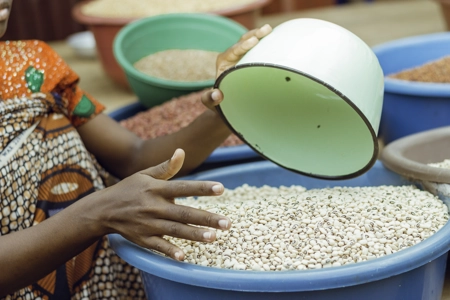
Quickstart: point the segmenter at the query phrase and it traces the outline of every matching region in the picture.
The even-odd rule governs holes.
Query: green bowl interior
[[[179,88],[202,88],[214,85],[214,80],[206,81],[188,82],[172,81],[154,77],[144,74],[135,69],[133,64],[140,59],[155,52],[171,49],[195,49],[222,52],[237,42],[242,35],[248,30],[244,27],[231,19],[215,15],[205,14],[168,14],[142,19],[131,23],[122,28],[118,34],[114,42],[114,53],[117,60],[127,75],[144,82],[164,87]]]
[[[224,94],[224,100],[218,108],[235,133],[260,154],[281,166],[294,171],[320,178],[345,178],[354,177],[367,171],[376,160],[378,145],[374,132],[358,111],[343,95],[308,76],[289,70],[275,67],[250,65],[231,69],[218,78],[219,87]]]

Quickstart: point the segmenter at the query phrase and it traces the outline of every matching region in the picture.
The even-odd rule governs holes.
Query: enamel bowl
[[[252,148],[262,156],[287,169],[313,177],[331,179],[340,179],[358,176],[370,169],[376,161],[379,150],[377,136],[382,107],[384,87],[384,76],[377,58],[369,46],[348,30],[330,22],[315,19],[301,18],[288,21],[274,28],[273,32],[264,38],[239,61],[237,65],[226,71],[216,80],[215,86],[224,92],[224,100],[217,109],[232,130]]]

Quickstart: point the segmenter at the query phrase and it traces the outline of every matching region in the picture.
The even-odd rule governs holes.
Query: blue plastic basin
[[[275,299],[279,300],[290,299],[346,299],[382,300],[390,299],[409,300],[422,299],[426,300],[441,299],[445,275],[447,252],[450,247],[450,224],[446,224],[441,230],[422,242],[396,253],[372,260],[339,267],[311,270],[274,272],[233,270],[205,267],[177,261],[155,254],[130,242],[117,234],[109,236],[112,248],[126,261],[141,270],[148,299],[156,300],[177,299],[258,299]],[[411,184],[410,182],[385,168],[379,161],[373,168],[360,177],[341,181],[332,181],[313,178],[288,171],[268,161],[260,161],[202,172],[185,178],[197,180],[219,180],[228,188],[234,188],[245,183],[250,185],[261,186],[265,184],[275,186],[296,184],[309,188],[323,188],[335,186],[370,186]]]
[[[262,158],[252,149],[248,146],[244,144],[244,145],[233,146],[227,147],[220,147],[213,151],[209,157],[205,161],[201,167],[201,170],[211,169],[215,167],[223,166],[230,163],[255,161],[256,160],[262,160]],[[124,120],[134,116],[138,113],[150,109],[138,102],[136,102],[118,109],[110,113],[109,116],[117,121]]]
[[[386,77],[384,99],[379,135],[386,144],[407,135],[439,127],[450,125],[450,84],[438,83],[428,83],[400,80]],[[424,64],[450,55],[450,32],[423,35],[400,39],[372,47],[379,61],[385,75],[389,75],[407,69],[418,67]]]

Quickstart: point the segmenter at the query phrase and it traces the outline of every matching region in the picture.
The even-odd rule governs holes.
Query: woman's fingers
[[[224,186],[220,182],[210,181],[179,180],[172,180],[174,181],[160,182],[159,181],[159,185],[153,184],[152,193],[157,194],[165,198],[178,198],[194,196],[214,196],[221,195],[224,190]]]
[[[257,45],[260,39],[268,35],[272,30],[270,25],[266,24],[260,28],[251,30],[242,35],[239,41],[224,52],[219,55],[216,62],[216,79],[226,70],[232,67],[238,63],[241,58],[251,49]],[[223,100],[223,95],[221,91],[217,89],[212,89],[202,94],[201,102],[208,108],[212,110]]]
[[[240,41],[229,48],[224,52],[219,55],[217,61],[217,78],[224,71],[229,68],[235,65],[242,57],[246,53],[257,44],[259,40],[253,36],[248,39]]]
[[[227,58],[231,61],[239,60],[243,55],[255,46],[259,41],[261,39],[269,34],[272,30],[270,25],[267,24],[260,28],[251,30],[246,33],[240,38],[239,42],[230,48],[231,51],[224,52],[229,55],[228,58],[225,54],[225,58]]]
[[[243,35],[241,36],[240,40],[246,40],[254,36],[259,39],[260,39],[266,36],[272,31],[272,27],[268,24],[265,24],[265,25],[259,28],[256,28],[251,30],[247,32]]]
[[[219,55],[216,64],[216,78],[220,76],[224,71],[238,63],[241,58],[251,49],[257,45],[260,39],[268,35],[272,30],[270,25],[266,24],[260,28],[251,30],[241,36],[240,40],[235,44],[224,52]]]
[[[152,225],[156,234],[142,240],[140,244],[144,247],[156,250],[178,260],[184,260],[184,254],[182,250],[161,237],[165,235],[177,238],[208,243],[213,242],[216,238],[216,231],[206,228],[189,225],[178,222],[160,219],[153,221]],[[220,219],[220,225],[213,226],[222,230],[229,230],[231,223],[229,219]]]
[[[202,102],[207,108],[212,109],[219,104],[223,100],[223,96],[222,92],[218,89],[212,89],[203,93],[201,99]]]
[[[176,149],[171,159],[160,164],[142,171],[140,173],[150,176],[156,179],[168,180],[176,175],[182,167],[185,158],[185,154],[184,150],[180,149]]]
[[[225,60],[232,61],[236,61],[236,62],[259,42],[259,39],[254,36],[253,36],[248,39],[242,41],[236,44],[229,49],[232,51],[229,51],[225,52]]]
[[[154,221],[152,225],[156,236],[169,236],[177,238],[195,241],[204,242],[212,242],[216,239],[216,235],[215,231],[209,228],[194,226],[187,224],[182,223],[169,220],[160,219]],[[217,229],[225,230],[229,229],[230,222],[227,220],[225,221],[229,222],[225,225],[228,227],[219,228]],[[215,227],[220,227],[216,225]]]
[[[186,206],[171,204],[161,209],[161,214],[159,218],[151,220],[151,236],[123,236],[126,238],[133,241],[143,247],[156,250],[177,260],[184,260],[184,252],[179,248],[166,240],[161,236],[169,236],[189,240],[210,243],[216,239],[216,232],[209,228],[214,228],[222,230],[228,230],[231,226],[231,221],[227,218],[216,214]]]
[[[204,233],[208,232],[208,229],[204,229],[192,231],[188,237],[185,230],[183,236],[178,235],[185,224],[191,224],[224,230],[228,230],[231,226],[231,222],[229,218],[217,214],[187,206],[173,204],[165,208],[165,211],[161,213],[160,219],[175,221],[168,233],[161,232],[161,234],[167,234],[179,237],[205,241],[211,241]],[[161,227],[161,230],[169,230],[165,227]],[[200,232],[200,235],[196,235]],[[211,239],[214,240],[215,237]]]
[[[170,257],[176,260],[180,261],[184,260],[185,254],[182,249],[172,244],[163,238],[158,236],[151,236],[144,241],[145,245],[141,245],[149,249],[153,249]]]
[[[160,164],[142,171],[140,173],[151,177],[156,180],[152,182],[150,191],[154,194],[168,199],[172,199],[180,197],[201,196],[208,196],[219,195],[223,193],[224,189],[223,185],[220,182],[206,181],[180,180],[166,181],[176,175],[181,168],[184,161],[185,154],[182,149],[177,149],[171,159]]]
[[[195,196],[210,196],[221,195],[224,191],[224,187],[221,183],[212,181],[174,180],[168,180],[177,174],[184,162],[185,154],[183,150],[177,148],[171,159],[156,166],[139,172],[134,179],[130,178],[131,185],[137,187],[141,184],[141,188],[129,192],[138,199],[134,207],[127,201],[125,208],[129,211],[125,220],[120,218],[116,224],[123,226],[128,223],[128,227],[119,228],[118,232],[128,239],[144,247],[156,250],[178,260],[184,260],[184,252],[160,236],[166,235],[191,240],[206,242],[213,242],[216,237],[214,229],[228,230],[231,226],[231,221],[226,217],[203,210],[181,205],[174,204],[174,199]],[[114,228],[115,223],[110,227]],[[130,218],[128,216],[135,216]]]

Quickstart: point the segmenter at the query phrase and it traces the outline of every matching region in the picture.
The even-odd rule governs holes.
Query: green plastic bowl
[[[213,86],[214,80],[190,82],[171,81],[147,75],[134,68],[133,64],[140,59],[155,52],[172,49],[193,49],[222,52],[237,42],[247,29],[238,23],[228,18],[210,14],[201,14],[187,13],[185,14],[168,14],[145,18],[129,23],[121,29],[114,40],[113,49],[116,60],[123,69],[132,90],[137,96],[139,101],[147,107],[153,107],[173,98]]]

